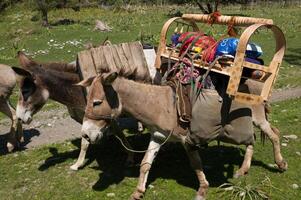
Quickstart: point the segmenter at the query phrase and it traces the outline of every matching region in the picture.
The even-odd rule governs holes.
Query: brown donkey
[[[247,149],[245,159],[241,167],[237,173],[246,172],[250,167],[253,150],[254,136],[251,107],[233,101],[225,95],[220,97],[215,90],[203,90],[197,99],[193,107],[190,133],[186,136],[178,132],[178,126],[177,113],[175,105],[175,95],[172,89],[168,86],[157,86],[144,84],[118,77],[116,73],[112,73],[107,76],[100,76],[82,81],[78,85],[87,86],[91,85],[89,94],[82,128],[83,136],[92,142],[102,137],[107,130],[111,121],[116,119],[123,112],[128,113],[146,125],[151,132],[151,138],[148,149],[141,163],[140,174],[138,184],[136,189],[132,196],[132,199],[141,199],[146,189],[147,178],[153,161],[157,154],[163,141],[175,140],[182,143],[189,157],[191,164],[197,175],[200,185],[196,199],[204,199],[209,185],[206,179],[198,152],[192,150],[191,146],[208,142],[214,139],[235,144],[243,144],[247,145]],[[281,156],[275,156],[276,162],[279,165],[286,165]]]
[[[8,135],[7,142],[7,148],[8,152],[12,151],[17,147],[19,142],[23,142],[23,138],[22,125],[17,119],[15,109],[10,105],[9,100],[10,95],[11,95],[16,84],[16,75],[10,66],[0,64],[0,111],[10,118],[12,122],[10,132]]]
[[[13,68],[17,74],[21,76],[19,83],[20,90],[18,103],[17,106],[17,117],[25,123],[30,123],[34,114],[38,112],[49,99],[51,99],[67,106],[70,116],[79,123],[82,123],[84,112],[86,105],[86,98],[82,89],[84,88],[74,85],[80,81],[79,74],[77,70],[76,63],[49,63],[41,64],[32,60],[23,53],[19,51],[18,57],[21,68]],[[82,138],[80,154],[76,163],[70,167],[73,170],[77,170],[84,165],[84,161],[87,149],[88,149],[89,143],[85,138]],[[139,70],[139,73],[135,73],[134,79],[143,81],[146,79],[150,79],[148,71],[143,70]],[[130,153],[127,162],[133,162],[133,154]],[[125,71],[124,72],[131,75],[129,72]]]

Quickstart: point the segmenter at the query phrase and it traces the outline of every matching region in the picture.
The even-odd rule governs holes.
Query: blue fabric
[[[181,34],[177,33],[174,33],[171,37],[172,45],[174,46],[178,46],[176,45],[180,42],[178,40]]]
[[[236,53],[236,51],[238,44],[239,40],[236,38],[227,38],[219,42],[216,52],[215,56],[230,55],[234,57]],[[257,58],[263,54],[261,47],[254,43],[248,43],[246,53],[246,57],[253,58]]]

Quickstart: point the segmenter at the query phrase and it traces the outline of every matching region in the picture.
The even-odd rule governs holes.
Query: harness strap
[[[115,117],[112,115],[107,114],[109,115],[98,115],[90,114],[86,112],[85,115],[85,117],[88,117],[89,119],[96,120],[111,120],[109,121],[115,120]]]
[[[120,141],[121,145],[128,151],[135,153],[145,153],[149,151],[157,149],[163,146],[169,139],[174,131],[175,130],[171,130],[168,136],[159,146],[160,147],[150,148],[152,149],[140,150],[136,150],[128,148],[124,143],[120,137],[115,134],[114,134],[116,138]],[[126,141],[126,138],[125,139]]]

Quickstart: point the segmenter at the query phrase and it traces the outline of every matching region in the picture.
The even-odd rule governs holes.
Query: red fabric
[[[216,11],[212,13],[211,12],[210,17],[208,21],[208,24],[212,24],[211,25],[215,23],[216,20],[217,22],[217,20],[221,15],[222,14],[218,11]]]
[[[202,56],[204,61],[210,62],[214,60],[215,51],[217,47],[216,42],[217,44],[217,42],[213,37],[204,35],[203,33],[193,32],[184,32],[179,38],[179,42],[183,43],[180,49],[180,55],[182,55],[192,42],[198,37],[199,37],[193,46],[202,48]]]

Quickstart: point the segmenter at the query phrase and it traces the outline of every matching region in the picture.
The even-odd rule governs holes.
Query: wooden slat
[[[214,23],[218,24],[222,24],[226,25],[232,21],[234,22],[234,25],[241,26],[248,26],[254,24],[260,23],[261,24],[266,24],[271,25],[273,24],[273,20],[272,19],[258,18],[246,17],[234,16],[229,16],[221,15],[223,16],[219,16]],[[189,20],[197,22],[208,23],[209,20],[210,22],[211,16],[212,15],[204,14],[183,14],[182,17],[185,20]]]
[[[260,70],[266,72],[271,72],[271,68],[263,65],[260,65],[253,63],[245,61],[243,63],[243,67],[246,67],[252,69]]]
[[[95,67],[97,74],[105,72],[107,72],[109,71],[109,67],[110,67],[107,62],[104,54],[103,46],[100,47],[91,49],[92,56],[95,64]]]
[[[135,70],[135,65],[133,57],[131,53],[130,47],[128,43],[122,43],[121,45],[125,56],[128,62],[128,67],[133,73]]]
[[[145,71],[147,75],[148,73],[147,77],[150,77],[149,71],[148,69],[146,60],[144,55],[142,46],[140,42],[134,42],[129,44],[132,56],[133,59],[137,70],[136,73],[139,74],[145,74]]]
[[[119,70],[116,65],[113,57],[113,52],[111,46],[103,46],[104,57],[105,57],[107,63],[110,68],[110,72],[115,72],[119,73]]]
[[[129,63],[128,58],[127,58],[123,48],[123,46],[124,45],[120,44],[114,47],[117,52],[117,54],[122,65],[120,67],[120,72],[123,76],[127,77],[132,74],[133,74],[133,71]]]
[[[96,72],[93,59],[91,53],[91,51],[87,50],[86,50],[78,53],[77,62],[79,66],[81,76],[83,79],[91,77],[96,75]],[[90,91],[89,90],[89,88],[86,88],[86,92]]]

